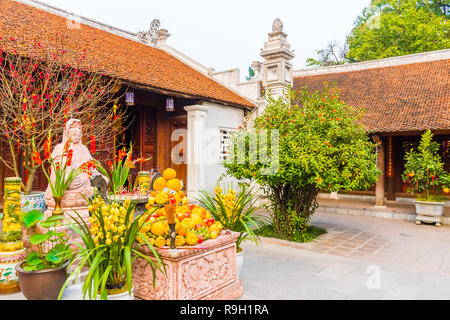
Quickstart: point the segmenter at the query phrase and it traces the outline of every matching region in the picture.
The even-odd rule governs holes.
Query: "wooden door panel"
[[[187,183],[187,152],[186,148],[187,138],[187,117],[182,117],[174,120],[170,120],[170,127],[171,137],[176,141],[170,141],[171,145],[170,152],[170,166],[177,171],[177,175],[178,179],[183,181],[184,189]]]

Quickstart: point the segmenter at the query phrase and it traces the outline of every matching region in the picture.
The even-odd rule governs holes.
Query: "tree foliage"
[[[448,12],[448,1],[389,0],[372,0],[370,7],[364,9],[362,15],[357,18],[355,26],[347,40],[349,49],[347,57],[352,61],[364,61],[423,52],[450,48]]]
[[[354,27],[342,48],[338,47],[335,41],[328,44],[326,48],[317,51],[318,59],[308,58],[306,62],[308,66],[316,65],[325,66],[341,64],[351,62],[365,61],[403,55],[450,48],[449,28],[450,0],[372,0],[369,7],[364,8],[362,14],[357,17]]]
[[[269,96],[267,105],[262,115],[255,119],[255,126],[253,130],[242,129],[233,137],[230,158],[225,164],[228,173],[239,179],[249,179],[260,184],[269,199],[274,222],[278,232],[289,237],[299,236],[304,231],[317,206],[316,197],[321,189],[334,191],[366,189],[374,185],[379,173],[376,167],[375,146],[369,139],[362,125],[357,123],[363,113],[341,102],[336,88],[325,85],[324,92],[310,92],[305,88],[299,91],[291,91],[286,96],[276,100]],[[245,153],[240,152],[243,140],[246,144]],[[260,143],[266,139],[270,141],[265,145]],[[276,170],[267,171],[268,166]],[[253,147],[257,141],[258,148]]]

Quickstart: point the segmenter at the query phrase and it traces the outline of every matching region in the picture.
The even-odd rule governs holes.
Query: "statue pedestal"
[[[238,233],[227,231],[223,231],[217,238],[208,240],[201,244],[207,249],[178,249],[174,252],[159,248],[158,253],[166,266],[166,275],[156,270],[156,286],[153,288],[153,275],[149,263],[140,257],[133,262],[133,282],[135,299],[148,300],[225,300],[238,299],[243,293],[242,282],[238,279],[236,269],[236,241]],[[145,247],[141,247],[141,252],[154,260],[152,253]]]

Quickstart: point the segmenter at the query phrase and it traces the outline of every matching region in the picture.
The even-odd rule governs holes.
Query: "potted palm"
[[[44,213],[36,209],[28,212],[23,216],[23,221],[27,235],[29,236],[30,245],[27,250],[26,258],[24,262],[16,265],[21,290],[25,297],[30,300],[54,300],[57,298],[61,288],[67,277],[67,268],[72,254],[67,235],[63,232],[57,232],[57,227],[62,225],[63,216],[51,216],[46,219]],[[44,233],[37,232],[37,225],[40,224],[40,229],[49,229]]]
[[[132,280],[132,262],[139,257],[148,261],[153,271],[157,269],[165,273],[164,265],[155,249],[141,233],[141,229],[149,223],[144,215],[149,215],[154,212],[146,212],[141,215],[134,217],[136,203],[128,199],[121,203],[112,202],[108,204],[99,196],[90,201],[89,210],[92,215],[89,219],[90,227],[74,209],[74,215],[66,214],[70,217],[68,221],[71,229],[81,237],[83,244],[78,243],[73,259],[69,266],[73,271],[63,286],[59,295],[59,300],[70,280],[74,278],[78,279],[83,268],[90,268],[81,289],[83,298],[109,300],[130,300],[134,299]],[[141,253],[138,247],[146,244],[153,253],[155,261],[150,259]],[[143,244],[136,242],[138,237],[145,239]]]
[[[224,195],[223,188],[217,187],[213,193],[205,191],[201,191],[199,201],[201,206],[208,210],[213,215],[214,219],[222,224],[224,229],[240,233],[236,241],[236,250],[237,270],[238,278],[244,261],[244,251],[241,245],[243,241],[250,240],[258,244],[260,240],[258,236],[253,231],[262,227],[268,223],[267,219],[263,216],[256,213],[262,206],[256,206],[256,202],[258,201],[257,192],[254,191],[254,187],[249,187],[241,184],[240,189],[237,193],[230,186]]]
[[[441,189],[448,190],[449,179],[449,173],[444,170],[443,163],[438,153],[439,149],[439,143],[432,141],[433,135],[429,129],[422,136],[417,150],[412,149],[406,153],[405,158],[406,161],[404,174],[402,176],[403,181],[409,184],[409,192],[412,194],[419,194],[414,201],[417,215],[415,223],[420,224],[421,222],[436,223],[436,227],[441,225],[441,217],[443,212],[444,202],[444,198],[441,194]]]

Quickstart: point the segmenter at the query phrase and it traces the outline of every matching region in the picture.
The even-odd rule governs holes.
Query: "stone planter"
[[[56,300],[63,285],[67,278],[67,267],[70,262],[67,262],[59,268],[34,271],[26,271],[22,269],[21,264],[16,264],[16,269],[19,274],[19,281],[21,290],[24,296],[29,300]]]
[[[133,262],[133,278],[134,294],[136,299],[149,300],[226,300],[239,298],[243,292],[241,281],[237,278],[236,261],[236,240],[240,234],[223,230],[217,238],[208,240],[201,244],[206,249],[178,249],[173,252],[159,248],[158,253],[165,263],[166,275],[156,270],[156,286],[153,288],[153,275],[149,263],[140,257]],[[140,247],[141,252],[154,260],[152,253],[145,247]]]
[[[28,212],[32,210],[36,209],[42,212],[46,210],[47,206],[45,202],[45,192],[34,191],[30,193],[32,194],[26,195],[23,193],[21,193],[21,208],[24,213]]]
[[[419,201],[415,200],[414,202],[416,209],[416,223],[421,225],[421,222],[432,223],[436,223],[436,226],[441,226],[441,219],[443,212],[444,206],[444,202],[439,202]]]

